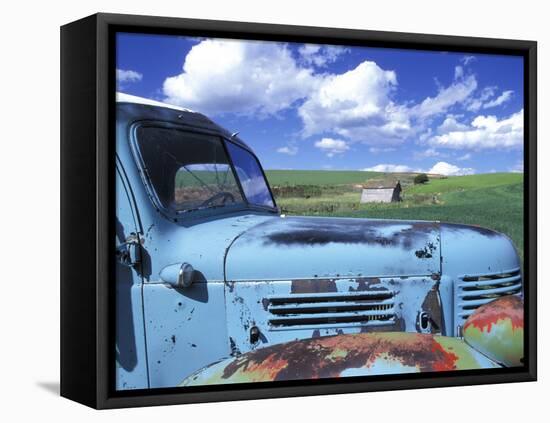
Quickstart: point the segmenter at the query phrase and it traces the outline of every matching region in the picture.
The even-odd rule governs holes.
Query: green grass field
[[[265,172],[271,186],[292,185],[313,185],[317,186],[328,185],[359,184],[364,182],[368,179],[381,174],[377,172],[351,171],[336,171],[314,170],[269,170]]]
[[[493,229],[506,234],[513,240],[523,261],[523,174],[513,173],[500,173],[450,177],[443,179],[431,179],[427,184],[415,185],[411,182],[415,175],[410,174],[390,175],[373,172],[347,171],[284,171],[274,170],[265,172],[275,194],[277,203],[284,213],[291,215],[312,215],[369,218],[436,220],[445,222],[473,224]],[[403,188],[402,197],[404,201],[397,203],[376,203],[360,204],[361,188],[356,186],[372,178],[381,179],[392,177],[401,180]]]

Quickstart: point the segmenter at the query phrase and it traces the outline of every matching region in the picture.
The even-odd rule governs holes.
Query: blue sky
[[[523,62],[521,57],[492,55],[338,46],[330,46],[134,34],[117,34],[117,82],[119,91],[186,107],[205,114],[230,131],[237,132],[255,151],[266,169],[311,169],[403,171],[422,171],[452,175],[495,172],[523,171]]]

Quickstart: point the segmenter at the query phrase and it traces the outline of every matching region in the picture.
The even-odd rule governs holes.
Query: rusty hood
[[[218,384],[278,381],[377,375],[448,371],[496,368],[501,367],[458,338],[400,332],[388,332],[332,336],[287,342],[260,349],[215,363],[194,373],[182,381],[181,386],[192,386]]]
[[[248,229],[235,238],[226,252],[225,263],[225,275],[227,281],[252,280],[276,280],[302,278],[366,277],[425,276],[440,273],[440,226],[437,222],[367,219],[312,217],[275,217]]]

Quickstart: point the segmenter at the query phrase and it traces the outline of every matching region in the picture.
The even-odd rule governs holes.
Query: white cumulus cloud
[[[365,168],[360,170],[367,171],[381,172],[390,173],[397,173],[414,172],[418,171],[406,165],[386,164],[379,164],[374,166]]]
[[[286,146],[279,148],[276,150],[278,153],[285,154],[293,156],[297,154],[298,152],[298,148],[294,146]]]
[[[305,64],[312,65],[319,67],[325,67],[329,64],[334,62],[342,55],[351,52],[349,48],[337,46],[310,44],[305,44],[298,49],[301,59]]]
[[[346,141],[338,139],[328,138],[323,138],[317,142],[313,145],[321,150],[326,153],[328,157],[333,157],[334,155],[341,154],[350,149]]]
[[[447,87],[441,88],[435,97],[427,97],[419,104],[412,108],[411,113],[415,116],[422,118],[446,113],[448,109],[456,104],[464,102],[477,89],[477,81],[474,75],[469,75],[469,76],[455,81]]]
[[[513,92],[514,91],[508,90],[507,91],[503,91],[501,95],[495,99],[484,104],[483,107],[485,109],[495,107],[503,104],[511,99]]]
[[[448,115],[440,125],[437,129],[438,134],[439,133],[447,133],[447,132],[464,130],[468,127],[467,126],[457,121],[456,117],[452,115]]]
[[[374,153],[387,151],[413,139],[428,147],[467,148],[493,148],[522,145],[522,128],[514,118],[499,120],[492,116],[479,116],[469,124],[458,121],[464,117],[458,114],[465,111],[477,111],[505,104],[513,95],[513,91],[504,91],[497,96],[497,87],[488,87],[478,90],[478,82],[468,66],[474,56],[464,56],[454,70],[454,79],[447,87],[439,84],[436,93],[415,102],[397,100],[398,79],[395,71],[383,68],[373,61],[364,61],[352,69],[342,73],[329,73],[326,67],[351,50],[345,47],[308,44],[303,44],[296,52],[283,43],[214,39],[201,39],[191,49],[183,60],[182,72],[164,80],[163,91],[166,102],[194,109],[208,115],[231,114],[253,116],[260,118],[275,116],[290,109],[301,121],[301,138],[317,137],[344,143],[345,147],[328,148],[315,145],[331,157],[348,150],[353,143],[368,144]],[[276,150],[282,154],[295,155],[298,147],[286,146]],[[121,73],[120,77],[129,81],[139,77]],[[435,118],[447,116],[438,127],[434,126]]]
[[[393,102],[389,96],[397,85],[396,72],[384,70],[375,63],[370,61],[364,61],[354,69],[342,74],[323,76],[316,88],[299,108],[298,113],[303,123],[303,136],[306,137],[325,132],[332,132],[354,141],[360,141],[367,144],[388,143],[398,143],[402,141],[403,134],[409,132],[410,124],[406,108]]]
[[[475,56],[467,55],[468,56],[463,56],[460,60],[464,65],[468,65],[471,61],[472,62],[476,60],[476,57]]]
[[[481,115],[476,117],[466,129],[460,130],[455,130],[439,135],[433,136],[427,142],[434,147],[439,147],[459,149],[472,149],[477,150],[493,148],[521,148],[523,145],[523,109],[509,117],[501,120],[494,116],[487,116]]]
[[[225,113],[271,115],[290,107],[294,102],[310,93],[316,80],[312,75],[312,70],[298,66],[286,44],[262,42],[247,42],[236,40],[219,40],[207,39],[192,47],[186,57],[180,74],[166,79],[163,86],[163,91],[168,102],[197,110],[209,114],[221,114]]]
[[[441,174],[439,175],[451,176],[470,175],[475,173],[475,170],[472,168],[461,168],[455,165],[445,162],[441,161],[437,163],[431,168],[426,173]]]
[[[413,168],[407,165],[397,164],[380,164],[362,169],[364,171],[372,171],[390,173],[410,173],[408,172],[421,173],[438,174],[448,176],[457,176],[474,174],[475,170],[472,168],[461,168],[452,164],[442,161],[435,163],[430,169]]]
[[[142,74],[136,71],[132,70],[116,69],[116,76],[117,82],[121,83],[130,82],[137,82],[142,80],[143,76]]]
[[[448,112],[451,107],[458,105],[465,106],[477,88],[477,81],[474,75],[466,76],[462,67],[456,67],[454,81],[448,86],[440,86],[435,96],[425,98],[417,104],[401,103],[394,100],[394,95],[398,85],[397,76],[394,71],[383,69],[373,61],[364,61],[355,68],[342,74],[330,74],[323,77],[318,76],[319,82],[297,111],[303,122],[302,136],[306,137],[322,133],[334,133],[348,140],[380,147],[401,145],[408,138],[425,130],[428,123],[431,118]],[[451,116],[445,120],[442,129],[449,130],[452,123],[456,127],[460,124]]]
[[[469,153],[467,153],[457,158],[456,159],[456,160],[461,161],[466,161],[471,159],[472,157],[473,156]]]
[[[485,109],[499,106],[507,102],[512,98],[513,92],[512,90],[507,90],[502,92],[498,97],[494,98],[497,92],[497,87],[493,86],[489,86],[484,88],[478,96],[469,99],[466,109],[475,113],[481,109]]]
[[[468,111],[476,112],[480,110],[484,103],[486,101],[495,95],[497,87],[493,86],[488,86],[483,88],[479,94],[475,97],[468,99],[466,107]]]
[[[425,150],[418,152],[418,151],[414,153],[413,157],[416,159],[430,158],[437,157],[444,157],[448,156],[446,154],[439,151],[434,148],[429,148]]]

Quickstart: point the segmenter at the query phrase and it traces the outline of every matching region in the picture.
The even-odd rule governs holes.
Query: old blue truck
[[[116,387],[120,390],[178,386],[184,379],[204,369],[221,360],[241,360],[271,349],[301,351],[313,342],[328,344],[335,338],[351,345],[365,337],[362,348],[380,338],[390,343],[405,337],[405,349],[436,338],[448,343],[461,342],[466,322],[476,310],[501,297],[518,296],[522,291],[520,264],[514,245],[506,236],[485,228],[441,222],[284,216],[280,213],[258,158],[245,142],[200,113],[120,93],[116,105],[116,317]],[[503,364],[471,352],[478,366],[487,367]]]

